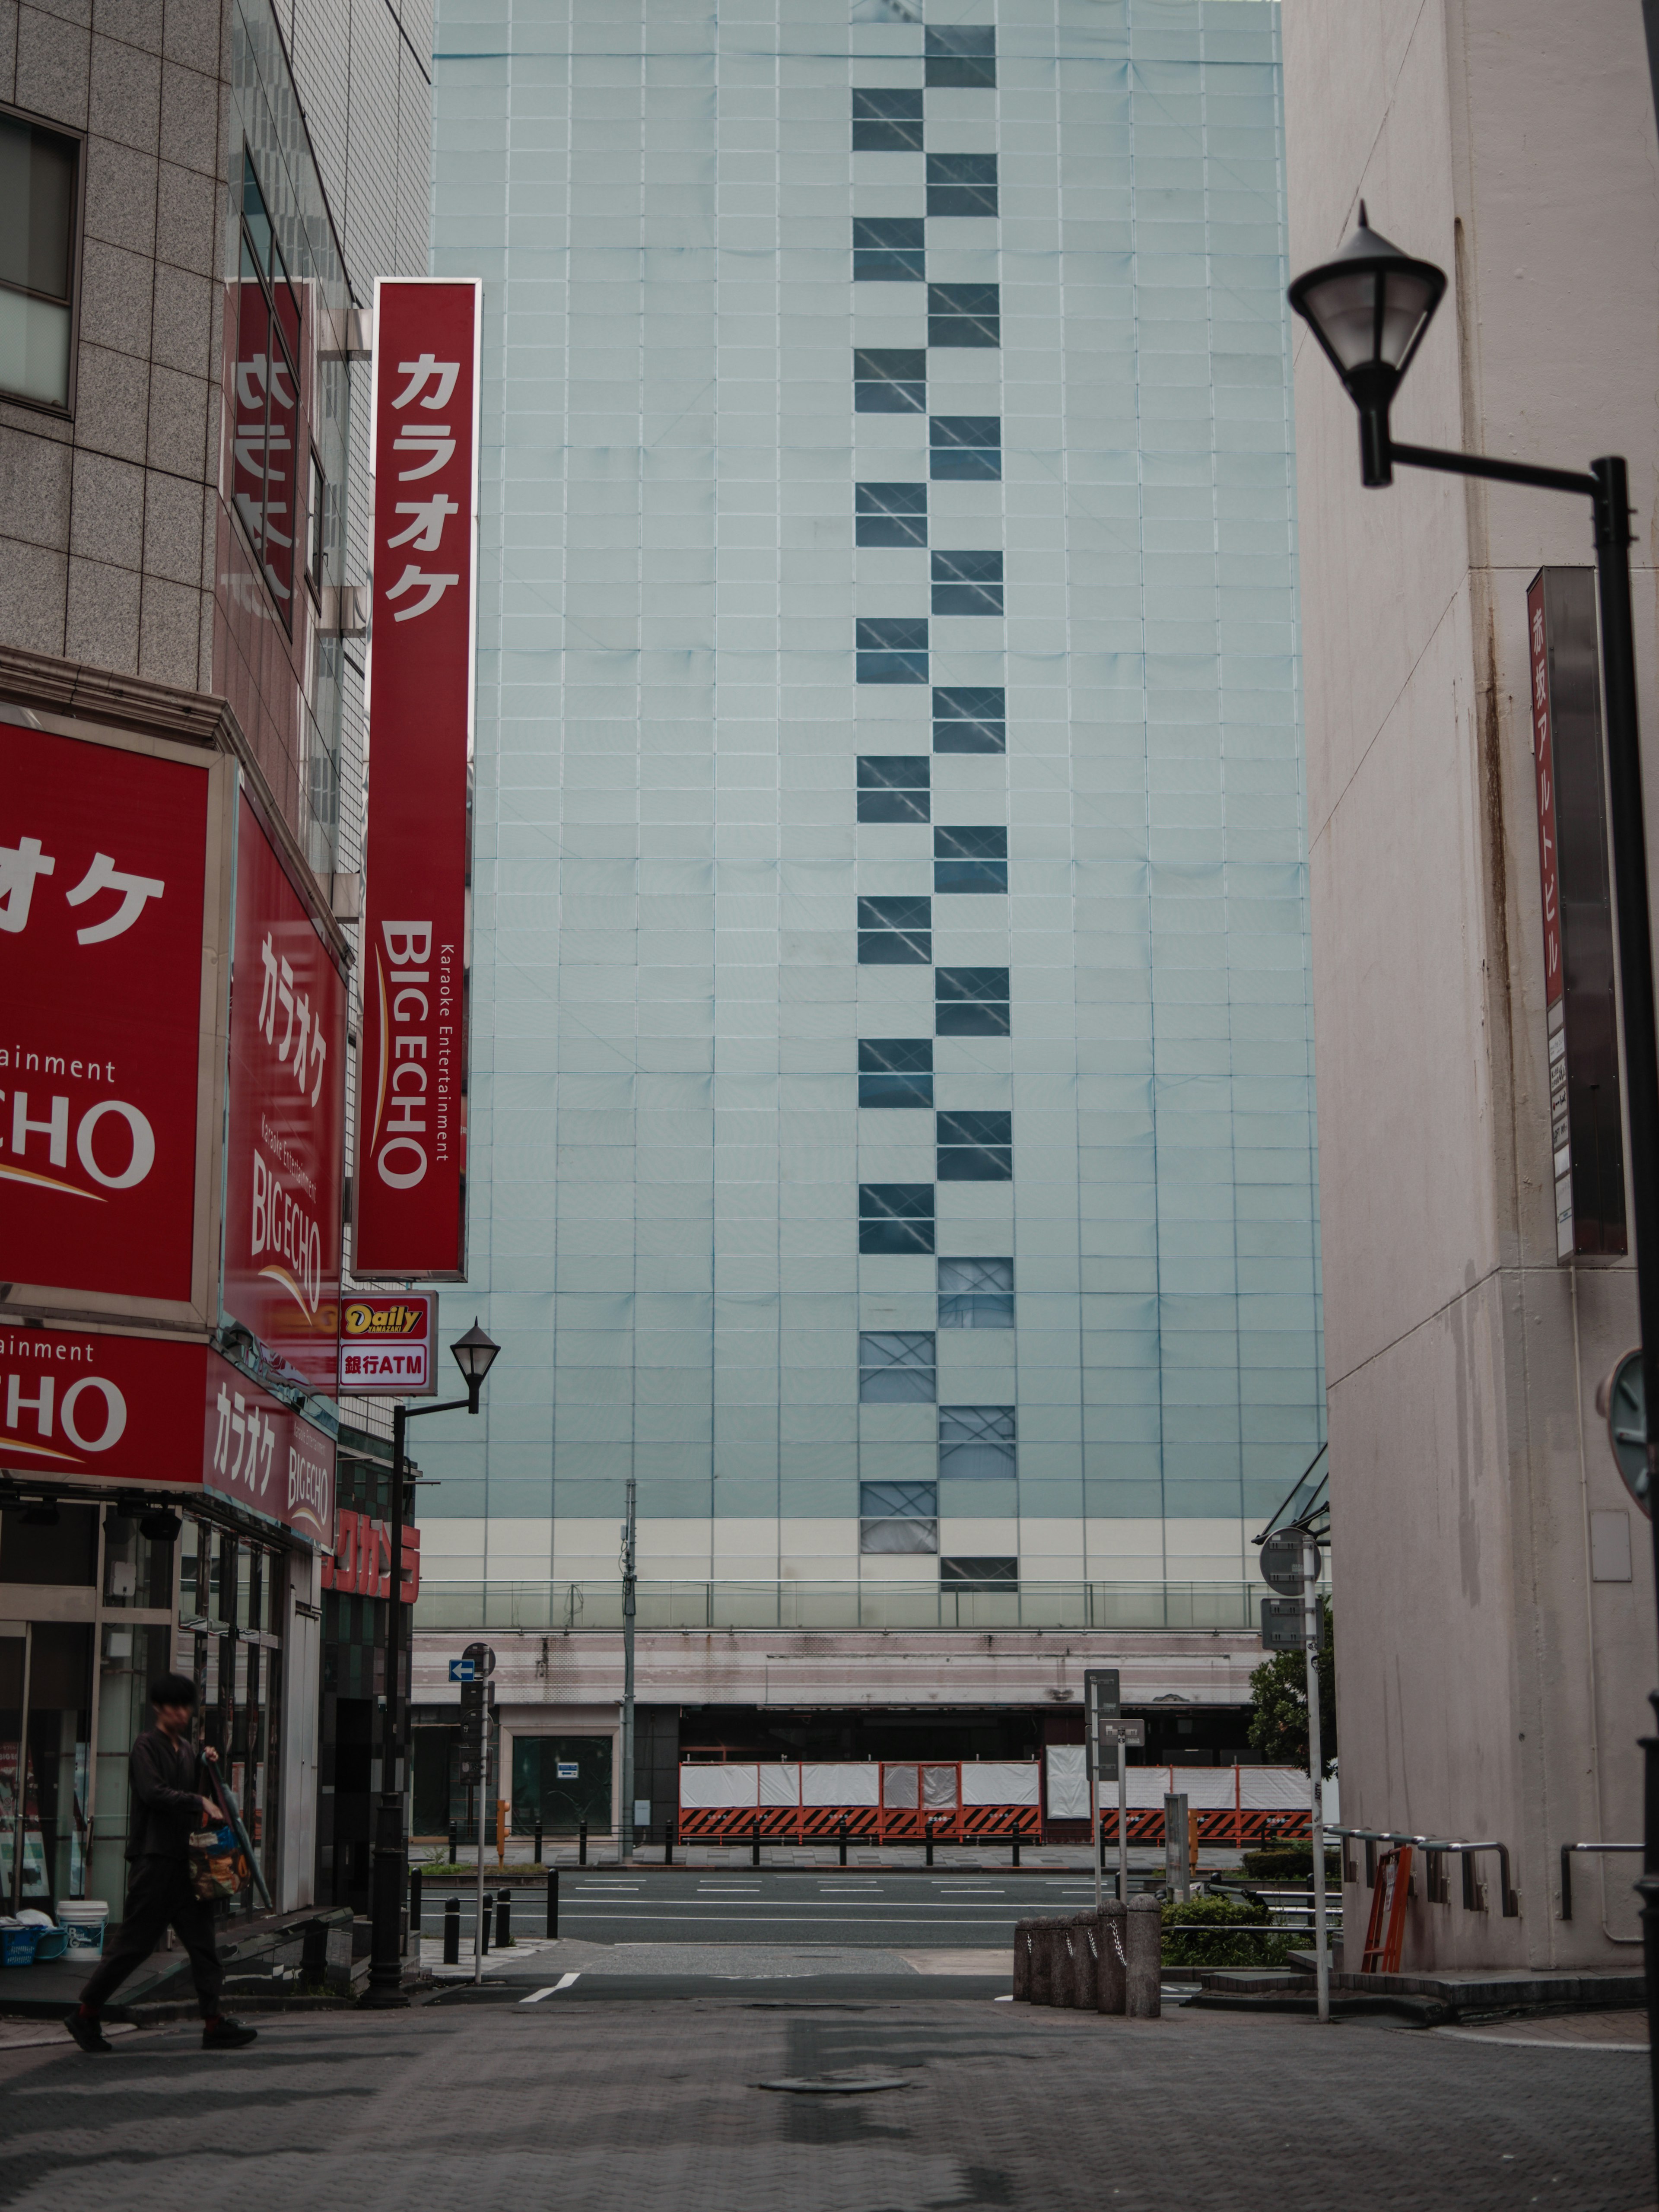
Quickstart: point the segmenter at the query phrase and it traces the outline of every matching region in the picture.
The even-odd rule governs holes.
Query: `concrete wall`
[[[1554,1263],[1537,844],[1528,707],[1525,589],[1538,565],[1593,560],[1587,502],[1401,471],[1391,491],[1360,489],[1354,412],[1304,328],[1295,356],[1322,1219],[1344,1808],[1354,1824],[1508,1841],[1516,1855],[1522,1915],[1479,1914],[1413,1903],[1407,1963],[1620,1963],[1608,1936],[1635,1934],[1628,1859],[1581,1879],[1571,1925],[1556,1917],[1559,1844],[1640,1835],[1638,1735],[1655,1666],[1647,1525],[1634,1522],[1635,1582],[1590,1581],[1588,1514],[1629,1507],[1592,1404],[1595,1381],[1637,1335],[1630,1263]],[[1640,679],[1651,717],[1655,701],[1656,337],[1659,289],[1650,246],[1659,161],[1638,9],[1555,9],[1537,0],[1286,0],[1284,14],[1291,269],[1334,251],[1367,198],[1372,225],[1454,280],[1395,412],[1397,436],[1572,468],[1617,451],[1631,461]]]

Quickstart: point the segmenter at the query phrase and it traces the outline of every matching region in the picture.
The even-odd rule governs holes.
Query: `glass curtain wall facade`
[[[993,1609],[1063,1585],[1244,1584],[1252,1534],[1318,1449],[1323,1422],[1277,9],[1265,0],[441,0],[435,41],[434,272],[486,281],[468,1288],[446,1297],[445,1329],[481,1311],[502,1348],[480,1421],[442,1420],[424,1441],[427,1618],[472,1619],[482,1584],[615,1583],[623,1478],[638,1480],[641,1574],[659,1582],[952,1589]]]

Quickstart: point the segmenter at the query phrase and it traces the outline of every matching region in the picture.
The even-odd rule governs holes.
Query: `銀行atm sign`
[[[363,1014],[352,1267],[356,1275],[458,1280],[465,1267],[465,981],[470,767],[473,718],[481,285],[475,282],[388,279],[376,283],[373,439],[373,609],[369,674],[370,769],[365,844],[366,891],[362,939]]]

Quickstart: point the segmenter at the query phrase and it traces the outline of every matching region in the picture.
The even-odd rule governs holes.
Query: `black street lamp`
[[[390,1538],[391,1571],[386,1604],[384,1674],[386,1686],[380,1799],[377,1814],[373,1886],[371,1970],[366,2002],[374,2008],[407,2005],[402,1985],[401,1920],[408,1878],[404,1790],[397,1786],[398,1748],[401,1738],[402,1579],[406,1423],[410,1419],[462,1409],[477,1415],[483,1383],[501,1348],[475,1323],[450,1346],[467,1386],[465,1399],[411,1407],[401,1400],[394,1406]]]
[[[1368,487],[1388,486],[1395,464],[1580,495],[1591,501],[1598,586],[1609,806],[1631,1157],[1631,1186],[1645,1407],[1648,1497],[1659,1497],[1659,1083],[1628,551],[1632,541],[1626,460],[1615,455],[1597,459],[1586,472],[1555,470],[1394,442],[1389,428],[1389,405],[1445,289],[1445,275],[1432,264],[1413,259],[1369,228],[1362,201],[1358,228],[1333,261],[1304,273],[1288,288],[1291,304],[1307,320],[1360,412],[1361,481]],[[1639,1883],[1655,2113],[1659,2117],[1659,1735],[1641,1740],[1645,1759],[1644,1873]],[[1651,1516],[1656,1579],[1659,1576],[1659,1519]],[[1659,1691],[1650,1697],[1659,1717]]]

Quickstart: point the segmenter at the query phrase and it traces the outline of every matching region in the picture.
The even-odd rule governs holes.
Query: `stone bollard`
[[[1157,1898],[1144,1894],[1130,1899],[1126,1915],[1126,2014],[1132,2018],[1155,2019],[1161,2015],[1161,1907]]]
[[[1053,1981],[1054,1941],[1054,1923],[1049,1918],[1039,1918],[1031,1923],[1032,1946],[1030,1968],[1030,2002],[1034,2005],[1050,2005],[1054,2002]]]
[[[1075,1916],[1064,1916],[1054,1922],[1052,2003],[1058,2008],[1072,2008],[1077,2004],[1076,1991],[1079,1931]]]
[[[1075,1966],[1074,2002],[1077,2008],[1092,2012],[1097,2008],[1097,1990],[1103,1930],[1100,1915],[1091,1910],[1079,1916],[1077,1923],[1077,1948]]]
[[[1029,2002],[1030,1995],[1031,1924],[1028,1919],[1017,1922],[1014,1937],[1012,1981],[1012,1996],[1015,2002]]]
[[[1126,1987],[1125,1907],[1121,1904],[1111,1900],[1103,1905],[1099,1917],[1097,1941],[1097,1978],[1094,2004],[1098,2012],[1121,2014],[1125,2011]]]

